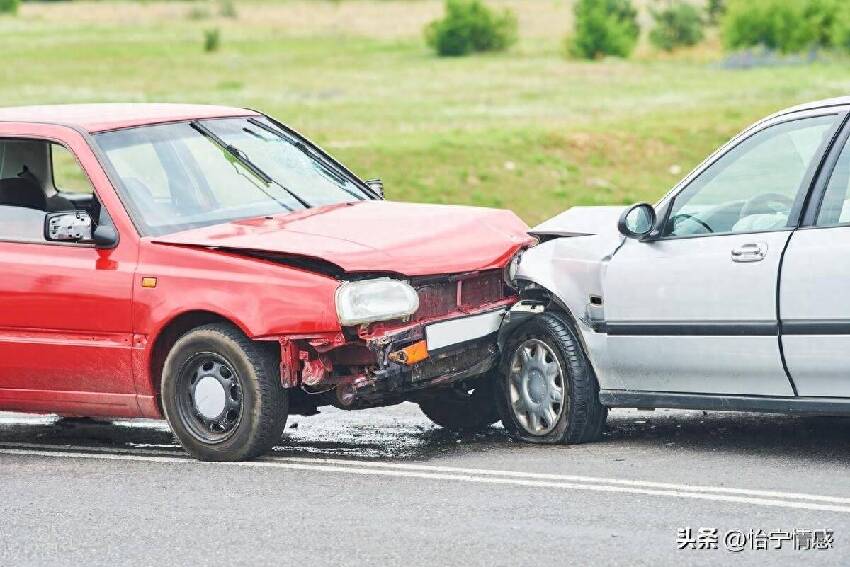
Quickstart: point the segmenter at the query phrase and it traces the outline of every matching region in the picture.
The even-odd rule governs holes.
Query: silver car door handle
[[[766,256],[767,252],[767,245],[764,243],[747,243],[733,249],[732,248],[731,255],[733,261],[743,263],[762,261]]]

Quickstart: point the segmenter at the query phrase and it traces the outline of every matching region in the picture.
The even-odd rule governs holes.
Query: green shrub
[[[700,42],[704,37],[702,17],[699,10],[691,4],[679,1],[671,2],[664,8],[660,10],[651,10],[651,14],[654,21],[654,26],[650,33],[650,42],[658,48],[669,51],[681,46],[691,46]]]
[[[637,20],[637,13],[630,0],[578,0],[574,6],[575,22],[574,35],[567,40],[568,51],[574,56],[589,59],[593,59],[607,55],[626,57],[630,55],[636,44],[640,33],[640,29]]]
[[[813,16],[817,12],[810,9],[811,2],[807,0],[734,0],[729,4],[727,13],[723,20],[723,40],[728,49],[737,49],[758,46],[762,46],[785,53],[801,51],[818,45],[820,31],[815,28]]]
[[[220,0],[218,8],[220,16],[231,19],[235,19],[238,18],[238,13],[235,4],[232,0]]]
[[[726,11],[726,0],[708,0],[706,7],[706,13],[709,25],[717,25]]]
[[[430,23],[425,30],[426,43],[441,56],[462,56],[473,52],[502,51],[511,46],[517,40],[517,20],[515,14],[507,9],[497,13],[478,0],[446,0],[446,13],[443,18]]]
[[[724,21],[724,39],[727,47],[731,49],[761,45],[784,52],[794,52],[809,48],[837,48],[850,50],[850,4],[845,0],[734,0]]]
[[[841,6],[834,16],[830,36],[831,45],[839,49],[850,52],[850,4],[846,4]]]
[[[208,53],[218,51],[221,44],[221,34],[219,28],[213,28],[204,30],[204,51]]]
[[[841,10],[846,0],[807,0],[803,9],[803,14],[814,35],[814,44],[818,46],[827,47],[832,47],[833,43],[833,33],[836,17]]]
[[[20,0],[0,0],[0,14],[9,14],[13,15],[17,14],[18,9]]]

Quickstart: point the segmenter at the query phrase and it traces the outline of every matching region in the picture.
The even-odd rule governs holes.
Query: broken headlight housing
[[[504,267],[504,280],[506,284],[512,288],[516,288],[515,279],[518,272],[519,264],[520,263],[522,254],[525,250],[519,250],[512,258],[508,264]]]
[[[419,307],[419,297],[417,291],[406,282],[387,278],[348,282],[343,283],[336,291],[336,309],[341,326],[349,326],[408,317],[417,311]]]
[[[506,284],[513,289],[517,289],[516,278],[521,260],[524,253],[530,248],[537,245],[538,241],[535,239],[529,246],[519,249],[504,268],[503,273],[503,277]]]

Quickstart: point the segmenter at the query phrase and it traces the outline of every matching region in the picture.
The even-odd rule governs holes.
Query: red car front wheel
[[[233,461],[249,459],[267,452],[280,440],[288,414],[288,397],[280,382],[277,345],[253,342],[236,328],[226,324],[211,324],[189,331],[176,342],[166,359],[162,380],[162,403],[167,419],[179,441],[188,452],[199,459],[211,461]]]

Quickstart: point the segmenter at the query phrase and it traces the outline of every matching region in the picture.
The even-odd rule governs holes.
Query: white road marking
[[[150,445],[146,446],[129,444],[131,448],[119,447],[85,446],[66,444],[31,443],[21,442],[6,442],[0,441],[0,455],[3,449],[22,449],[45,450],[71,452],[75,451],[87,453],[126,454],[137,456],[171,456],[191,460],[190,456],[185,452],[179,444],[165,445]]]
[[[551,480],[597,484],[607,484],[651,488],[734,494],[786,499],[819,501],[842,504],[850,504],[850,498],[817,495],[802,493],[794,493],[753,489],[734,488],[719,486],[691,485],[585,476],[498,470],[464,468],[443,466],[361,461],[319,458],[280,457],[272,460],[284,462],[323,463],[338,465],[351,465],[397,469],[403,469],[442,472],[513,477],[546,480]]]
[[[499,471],[483,469],[463,469],[452,467],[437,467],[324,459],[279,458],[267,460],[231,463],[204,463],[185,457],[109,452],[92,453],[69,450],[46,450],[23,448],[0,447],[0,454],[43,457],[119,461],[149,462],[195,466],[228,466],[244,468],[272,468],[320,472],[464,482],[473,483],[573,490],[680,498],[794,509],[850,513],[850,505],[840,505],[845,499],[803,494],[775,493],[718,487],[698,487],[660,483],[651,483],[659,487],[649,487],[641,481],[614,479],[594,479],[590,477],[570,477],[566,475],[547,475],[514,471]],[[767,497],[766,494],[785,495],[781,497]],[[593,480],[577,480],[583,478]]]

